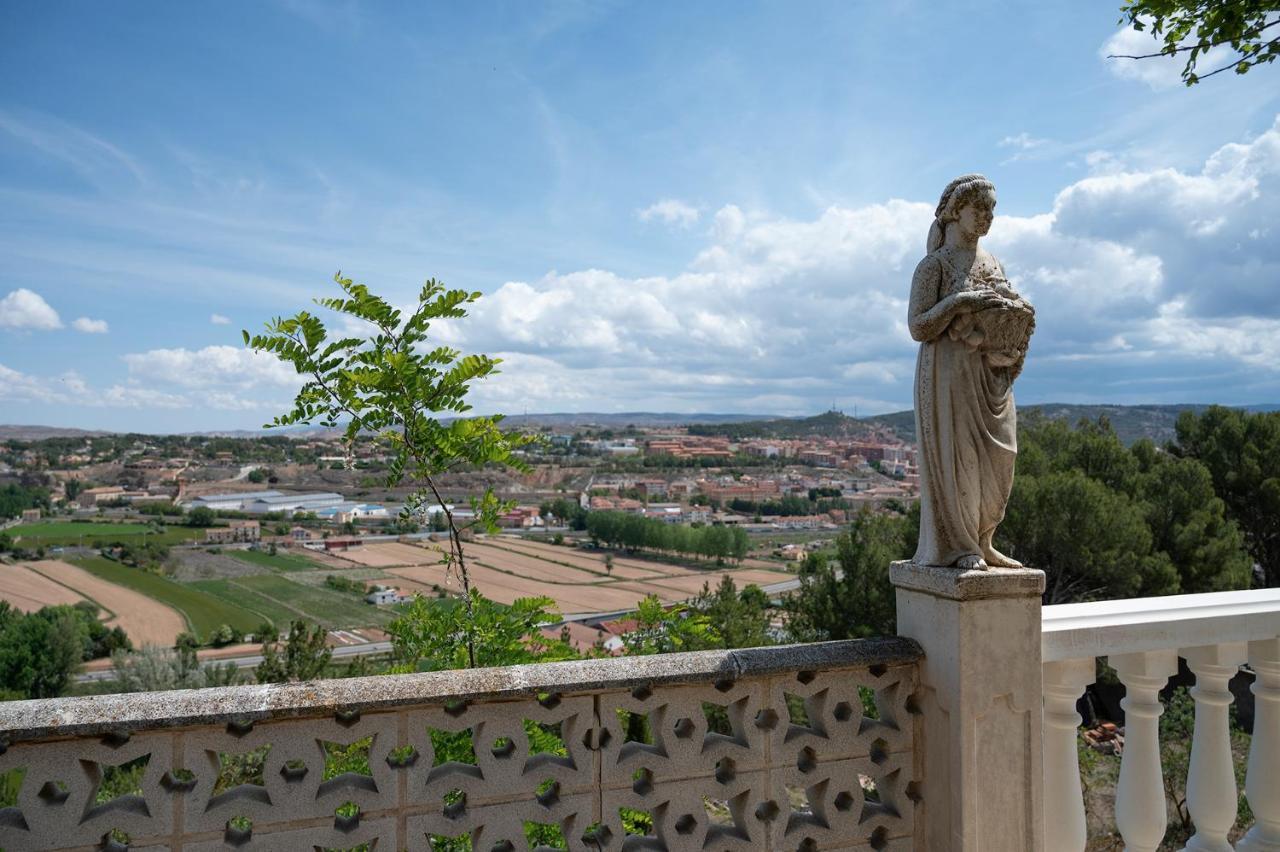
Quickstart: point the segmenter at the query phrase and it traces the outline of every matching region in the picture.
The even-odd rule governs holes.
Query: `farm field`
[[[439,559],[426,548],[394,542],[380,542],[345,551],[335,551],[328,555],[366,566],[377,568],[421,564]]]
[[[602,568],[598,573],[555,563],[539,557],[522,554],[483,544],[471,544],[467,549],[470,561],[477,562],[504,573],[511,573],[523,578],[559,585],[590,585],[607,581],[608,577]]]
[[[353,550],[325,554],[228,550],[212,554],[200,549],[187,552],[175,580],[98,557],[76,560],[80,568],[60,563],[78,585],[35,569],[0,575],[0,596],[20,607],[38,608],[45,602],[73,602],[83,596],[101,604],[112,619],[128,614],[121,624],[139,644],[149,642],[170,645],[178,632],[189,629],[204,638],[223,623],[248,634],[266,620],[281,628],[297,617],[334,629],[386,626],[395,614],[368,604],[358,595],[336,591],[324,585],[329,573],[364,582],[385,581],[406,591],[433,596],[437,586],[454,596],[460,592],[459,582],[447,579],[441,559],[444,542],[375,542]],[[741,585],[777,583],[791,575],[757,566],[700,568],[614,554],[612,572],[606,571],[604,553],[500,537],[467,544],[472,580],[481,593],[502,604],[529,596],[549,596],[563,614],[628,610],[648,593],[667,603],[678,603],[698,593],[705,583],[714,587],[727,573]],[[64,525],[90,528],[115,525]]]
[[[392,614],[364,602],[361,597],[324,588],[305,585],[279,575],[256,575],[228,581],[233,587],[242,587],[289,609],[303,612],[310,619],[328,628],[350,628],[385,624],[392,618]]]
[[[0,600],[4,600],[16,609],[26,612],[34,612],[46,606],[66,604],[74,604],[85,599],[82,595],[21,564],[15,565],[0,565]]]
[[[146,536],[146,541],[155,541],[170,545],[201,538],[203,534],[203,529],[177,526],[171,526],[158,533],[145,524],[96,522],[82,523],[59,521],[45,521],[29,524],[23,524],[8,530],[23,546],[57,546],[86,544],[91,545],[93,541],[108,542]]]
[[[596,612],[632,607],[644,595],[629,590],[600,586],[583,585],[579,586],[552,585],[507,574],[482,566],[475,566],[471,571],[472,584],[485,596],[500,603],[508,604],[519,598],[547,595],[552,598],[562,613]],[[442,570],[431,565],[387,569],[389,574],[427,586],[438,584],[452,593],[458,593],[460,587],[456,582],[445,583]]]
[[[603,570],[604,557],[603,552],[574,548],[529,540],[501,537],[491,541],[503,547],[512,547],[554,559],[567,555],[590,561]],[[636,556],[631,557],[614,555],[614,567],[615,573],[620,565],[632,567],[637,570],[669,574],[681,574],[716,569],[713,561],[708,560],[690,565],[675,564]],[[778,563],[748,558],[731,570],[751,568],[775,571],[781,567]]]
[[[172,646],[178,634],[187,629],[187,619],[177,610],[132,588],[125,587],[75,565],[55,560],[46,560],[27,564],[27,568],[51,581],[62,584],[100,605],[108,616],[105,623],[111,627],[120,626],[137,647],[148,644]],[[122,570],[144,573],[135,569]]]
[[[610,578],[602,558],[594,558],[566,547],[547,546],[551,549],[543,551],[525,547],[519,540],[509,539],[489,539],[484,543],[485,549],[538,560],[550,564],[560,564],[574,567],[582,572],[590,574],[597,580],[605,580]],[[634,576],[639,578],[660,576],[660,572],[646,568],[637,568],[615,558],[612,576],[625,576],[617,572],[623,570],[626,576]]]
[[[309,549],[295,548],[291,550],[292,555],[296,555],[300,558],[309,560],[322,569],[345,569],[351,567],[352,562],[326,552]],[[306,555],[301,555],[303,551]]]
[[[665,603],[679,603],[700,592],[705,583],[714,588],[726,574],[733,577],[740,587],[750,584],[765,586],[791,579],[792,575],[763,567],[769,564],[753,561],[741,568],[713,567],[710,563],[703,569],[627,557],[614,557],[612,574],[605,571],[604,554],[502,537],[467,544],[472,582],[485,596],[504,604],[521,597],[545,595],[554,599],[559,610],[565,614],[620,610],[632,607],[647,594],[655,594]],[[458,583],[446,583],[444,567],[433,556],[425,559],[413,552],[442,550],[444,544],[423,541],[413,545],[372,544],[342,555],[349,558],[360,554],[359,565],[376,565],[399,581],[402,591],[431,594],[433,584],[456,594]]]
[[[273,554],[268,552],[249,550],[228,550],[223,553],[236,559],[276,570],[287,572],[310,571],[319,567],[317,562],[300,553],[288,553],[280,552]]]
[[[548,545],[512,539],[498,539],[492,543],[500,549],[526,554],[550,561],[574,565],[598,574],[603,578],[646,580],[666,576],[673,572],[682,574],[695,570],[680,566],[640,560],[614,555],[612,573],[607,571],[603,554],[593,553],[563,546]]]
[[[677,600],[696,595],[706,583],[713,589],[719,584],[724,576],[731,576],[739,589],[747,585],[766,586],[792,578],[788,575],[754,570],[741,571],[711,571],[681,576],[672,576],[653,581],[642,583],[631,582],[626,585],[631,588],[650,588],[662,597],[661,590],[669,590],[677,595]]]
[[[384,569],[359,567],[346,567],[348,568],[314,570],[305,572],[297,571],[289,573],[289,581],[311,586],[325,586],[327,577],[336,576],[347,580],[371,582],[384,581],[389,577]]]
[[[219,579],[193,582],[190,586],[227,603],[253,612],[258,615],[260,621],[269,621],[279,630],[284,631],[294,618],[307,618],[307,613],[263,595],[239,583],[237,579]]]
[[[194,632],[202,638],[221,625],[227,624],[243,632],[252,632],[262,620],[256,613],[235,604],[215,598],[188,584],[179,583],[149,572],[125,566],[102,557],[89,557],[75,560],[75,564],[103,580],[129,588],[153,600],[169,605],[183,614]]]
[[[533,580],[556,585],[582,586],[607,582],[609,578],[604,570],[602,562],[595,565],[584,563],[584,567],[574,567],[569,564],[561,564],[536,556],[522,553],[518,551],[495,546],[489,542],[470,542],[464,547],[469,566],[486,568],[501,574],[513,574],[522,579]],[[440,543],[424,543],[423,547],[414,549],[444,552],[444,545]],[[420,564],[430,564],[439,558],[428,561]]]

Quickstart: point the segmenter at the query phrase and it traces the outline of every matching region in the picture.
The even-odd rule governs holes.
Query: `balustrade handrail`
[[[1230,642],[1244,642],[1274,638],[1280,623],[1280,589],[1251,590],[1092,602],[1047,606],[1042,609],[1042,658],[1045,663],[1175,648],[1188,648]]]
[[[1186,850],[1238,850],[1252,852],[1280,849],[1280,784],[1275,783],[1280,722],[1280,588],[1050,606],[1041,610],[1044,710],[1044,782],[1048,852],[1079,852],[1086,847],[1087,823],[1078,763],[1078,700],[1095,677],[1095,659],[1105,656],[1125,690],[1123,751],[1115,796],[1116,827],[1129,851],[1154,852],[1165,837],[1168,820],[1159,720],[1164,710],[1160,696],[1183,658],[1196,683],[1190,691],[1195,707],[1184,803],[1197,831],[1186,843]],[[1228,708],[1236,697],[1228,685],[1247,660],[1254,672],[1255,716],[1248,761],[1246,790],[1256,823],[1234,848],[1227,839],[1239,812]]]
[[[510,699],[545,693],[583,693],[597,690],[735,680],[784,672],[864,666],[910,664],[924,656],[915,640],[899,637],[877,639],[846,640],[722,651],[706,651],[623,657],[290,683],[5,702],[0,704],[0,737],[5,743],[223,723],[247,723],[264,720],[394,709],[411,705]]]

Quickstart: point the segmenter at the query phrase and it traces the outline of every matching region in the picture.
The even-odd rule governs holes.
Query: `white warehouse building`
[[[283,512],[287,513],[314,512],[324,508],[340,505],[347,501],[342,495],[334,492],[314,492],[295,494],[277,494],[259,497],[245,503],[244,510],[253,513]]]
[[[221,510],[232,511],[243,511],[248,504],[256,500],[283,496],[281,491],[273,490],[205,495],[192,498],[186,502],[190,508],[203,507],[217,511]]]

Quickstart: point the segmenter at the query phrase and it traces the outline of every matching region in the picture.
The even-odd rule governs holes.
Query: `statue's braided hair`
[[[958,212],[968,200],[979,193],[994,192],[994,184],[983,175],[974,173],[961,176],[951,181],[943,191],[935,212],[935,218],[930,227],[927,242],[927,253],[931,253],[939,248],[944,242],[946,226],[958,217]]]

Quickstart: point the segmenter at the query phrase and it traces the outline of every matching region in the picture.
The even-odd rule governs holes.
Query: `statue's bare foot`
[[[987,564],[993,567],[1006,568],[1020,568],[1024,567],[1022,563],[997,551],[994,547],[989,546],[984,549],[984,558]]]
[[[981,555],[975,554],[970,554],[960,558],[955,564],[957,568],[961,570],[985,570],[989,567]]]

